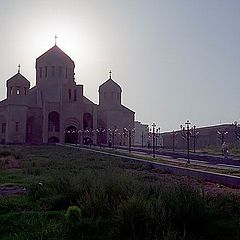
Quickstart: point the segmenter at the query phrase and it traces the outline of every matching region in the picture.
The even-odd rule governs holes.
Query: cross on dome
[[[109,74],[109,79],[112,79],[112,71],[110,69]]]
[[[18,73],[20,73],[21,65],[19,63],[18,68]]]
[[[58,38],[56,34],[55,36],[55,45],[57,45],[57,38]]]

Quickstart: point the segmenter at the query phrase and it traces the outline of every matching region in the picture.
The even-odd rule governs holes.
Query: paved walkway
[[[192,153],[191,151],[190,156],[190,162],[192,162],[195,164],[206,165],[210,166],[210,165],[226,169],[240,169],[240,159],[236,157],[232,156],[227,157],[229,158],[224,158],[223,156],[219,155],[215,155],[204,153]],[[156,150],[156,157],[158,157],[169,161],[176,162],[186,162],[187,160],[187,153],[185,152],[175,151],[177,152],[162,150]],[[145,155],[152,156],[152,149],[140,148],[138,148],[134,147],[133,149],[132,147],[132,152]],[[128,150],[125,148],[121,147],[121,150]]]
[[[128,159],[131,161],[141,162],[151,164],[152,168],[157,168],[163,170],[169,171],[176,174],[181,175],[186,175],[190,177],[194,177],[194,178],[203,180],[222,184],[227,186],[240,188],[240,177],[236,176],[212,172],[204,170],[194,169],[190,168],[190,165],[183,166],[179,166],[173,165],[166,163],[155,162],[150,160],[146,160],[141,158],[139,158],[136,156],[130,156],[122,155],[121,152],[111,152],[103,151],[103,149],[95,148],[97,147],[92,148],[88,148],[81,146],[77,145],[63,144],[58,144],[58,145],[66,147],[76,148],[80,150],[82,149],[88,151],[90,151],[102,154]],[[126,153],[128,151],[126,150],[121,150],[121,151]],[[135,154],[139,154],[136,150]],[[139,153],[142,154],[142,152]]]

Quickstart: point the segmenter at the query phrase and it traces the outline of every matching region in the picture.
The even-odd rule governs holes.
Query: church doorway
[[[70,126],[66,128],[65,131],[65,143],[77,143],[78,137],[78,133],[77,128],[73,126]]]

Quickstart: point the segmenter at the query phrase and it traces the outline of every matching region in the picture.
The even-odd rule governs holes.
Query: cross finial
[[[56,34],[55,36],[55,45],[57,45],[57,38],[58,38]]]
[[[109,79],[111,79],[112,75],[112,71],[110,69],[109,74]]]
[[[21,65],[19,63],[18,68],[18,73],[20,73]]]

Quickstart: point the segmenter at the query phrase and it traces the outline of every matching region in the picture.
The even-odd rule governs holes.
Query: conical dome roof
[[[30,87],[30,83],[19,71],[18,73],[14,75],[14,76],[7,80],[7,87],[16,86],[24,86],[29,88]]]
[[[109,79],[99,86],[99,92],[103,92],[101,91],[108,92],[120,92],[121,94],[122,90],[119,84],[118,84],[114,81],[111,79],[111,76]]]
[[[60,63],[63,64],[73,64],[74,66],[74,61],[64,52],[56,45],[54,45],[54,46],[40,56],[36,59],[36,65],[37,65],[42,62],[44,62],[46,64]]]

